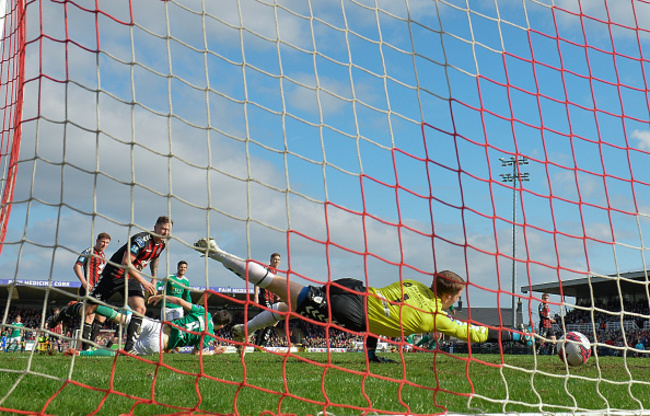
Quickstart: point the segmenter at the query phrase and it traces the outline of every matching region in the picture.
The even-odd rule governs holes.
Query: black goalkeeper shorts
[[[349,278],[339,279],[320,287],[308,286],[304,288],[299,297],[299,302],[296,312],[301,315],[319,322],[327,323],[331,322],[347,329],[358,332],[366,332],[366,288],[361,281]],[[332,316],[330,321],[330,307]]]

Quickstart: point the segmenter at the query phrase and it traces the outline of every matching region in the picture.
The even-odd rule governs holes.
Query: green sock
[[[99,348],[101,349],[91,350],[83,350],[79,351],[79,356],[114,356],[116,352],[113,350],[107,350],[103,349]]]
[[[110,320],[114,319],[118,314],[118,312],[111,308],[107,307],[103,305],[99,305],[95,310],[95,313],[102,316],[106,317]]]

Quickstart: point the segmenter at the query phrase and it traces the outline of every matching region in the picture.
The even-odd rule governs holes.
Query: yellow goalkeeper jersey
[[[472,342],[485,342],[488,337],[488,327],[473,325],[457,320],[442,309],[442,302],[429,287],[415,280],[404,280],[382,288],[368,288],[369,295],[367,300],[369,332],[379,335],[391,337],[407,336],[411,334],[438,332]]]

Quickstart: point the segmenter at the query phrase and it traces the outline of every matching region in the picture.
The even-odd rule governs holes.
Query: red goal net
[[[0,301],[6,352],[0,354],[0,410],[24,414],[182,414],[404,414],[648,412],[650,379],[644,369],[650,340],[650,282],[646,268],[649,200],[650,104],[647,76],[650,41],[650,3],[643,0],[447,0],[425,1],[343,0],[338,2],[150,0],[0,0],[2,19],[0,178]],[[536,330],[532,348],[511,342],[470,343],[435,331],[379,338],[379,355],[397,362],[375,365],[362,353],[368,334],[292,315],[243,344],[235,339],[231,329],[269,310],[256,304],[257,293],[251,285],[195,251],[192,244],[209,235],[230,252],[266,266],[273,252],[281,255],[278,275],[313,287],[351,276],[372,289],[411,279],[429,285],[435,272],[452,269],[468,282],[465,291],[446,313],[457,321],[498,330]],[[210,312],[229,310],[234,322],[216,332],[216,345],[227,348],[223,355],[195,357],[187,347],[175,353],[133,357],[105,347],[110,341],[123,346],[126,327],[108,323],[95,345],[106,357],[63,356],[67,348],[81,348],[84,316],[65,322],[60,336],[45,325],[56,309],[85,299],[72,266],[103,231],[111,236],[107,260],[138,233],[151,231],[158,216],[170,216],[175,224],[155,270],[142,268],[143,276],[169,280],[185,260],[191,301]],[[565,354],[591,354],[584,365],[572,366],[555,355],[570,344]],[[588,344],[557,342],[570,331],[584,334]],[[42,334],[51,338],[53,356],[38,353]],[[126,313],[126,301],[118,295],[104,304]],[[160,319],[159,306],[148,305],[146,319]],[[236,352],[238,346],[250,352],[242,359]]]

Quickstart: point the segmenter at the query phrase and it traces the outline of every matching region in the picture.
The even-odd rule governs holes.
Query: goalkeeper
[[[229,324],[232,319],[231,314],[224,310],[217,312],[211,317],[202,306],[190,303],[181,298],[167,297],[165,302],[172,302],[190,312],[185,316],[169,322],[162,322],[144,317],[142,323],[141,332],[134,345],[133,350],[129,352],[134,355],[151,355],[187,346],[194,347],[192,354],[214,355],[225,352],[225,347],[217,347],[208,351],[209,341],[216,338],[215,331],[220,329]],[[103,305],[98,305],[95,313],[119,324],[128,325],[131,318],[132,312],[122,313]],[[64,354],[69,355],[77,354],[84,356],[110,356],[115,355],[115,351],[98,349],[94,350],[80,351],[69,350]],[[155,305],[163,299],[163,295],[157,294],[149,298],[147,302]],[[62,314],[73,313],[75,312],[64,310],[82,307],[82,303],[76,303],[61,309]]]
[[[245,325],[235,325],[232,330],[236,341],[244,343],[239,348],[241,353],[245,353],[246,332],[250,340],[254,331],[274,324],[283,318],[290,305],[293,312],[319,322],[331,322],[355,332],[369,332],[366,342],[366,353],[370,362],[383,362],[392,361],[376,355],[377,336],[396,337],[419,333],[439,332],[470,342],[518,341],[532,346],[532,336],[518,331],[497,330],[483,326],[470,324],[455,319],[445,311],[459,299],[466,284],[463,278],[448,270],[437,273],[430,288],[416,280],[404,280],[382,288],[365,288],[361,281],[349,278],[334,280],[321,287],[305,286],[272,273],[266,268],[253,262],[247,261],[226,252],[217,246],[214,240],[203,238],[194,244],[195,250],[206,254],[240,277],[261,288],[266,289],[278,295],[283,300],[257,315]]]

